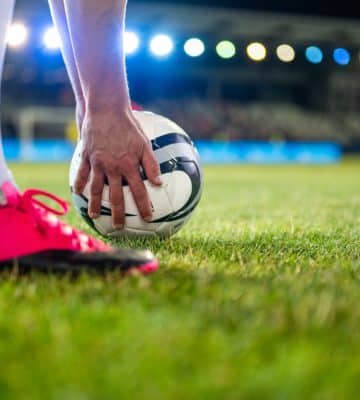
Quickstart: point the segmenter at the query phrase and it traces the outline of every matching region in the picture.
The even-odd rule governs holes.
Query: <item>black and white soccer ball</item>
[[[152,221],[146,222],[141,218],[128,185],[123,186],[125,209],[125,222],[124,229],[117,231],[112,227],[111,211],[109,197],[109,186],[105,185],[102,196],[102,204],[100,217],[93,220],[88,216],[89,183],[87,184],[82,195],[77,195],[71,189],[73,202],[76,209],[88,224],[102,235],[111,237],[122,236],[169,236],[177,232],[189,219],[200,200],[202,189],[202,174],[198,152],[190,138],[185,131],[172,121],[167,118],[150,112],[134,111],[135,116],[151,142],[152,148],[161,169],[162,187],[156,187],[149,183],[147,179],[143,174],[143,180],[151,202],[153,210]],[[77,145],[70,165],[70,188],[72,189],[80,164],[82,151],[82,141],[80,140]]]

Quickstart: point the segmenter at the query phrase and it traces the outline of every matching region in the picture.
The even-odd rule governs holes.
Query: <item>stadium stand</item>
[[[237,102],[221,101],[209,101],[194,98],[174,101],[163,99],[148,105],[148,109],[167,115],[176,121],[196,139],[202,139],[207,138],[223,140],[301,141],[334,141],[345,146],[352,142],[360,141],[360,116],[356,114],[349,114],[345,116],[333,116],[327,113],[311,111],[295,105],[286,103],[258,103],[242,104]]]

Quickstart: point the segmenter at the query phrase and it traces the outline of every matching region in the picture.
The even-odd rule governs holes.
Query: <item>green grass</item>
[[[161,260],[161,270],[149,277],[133,277],[122,279],[115,274],[104,277],[82,276],[78,279],[34,275],[25,277],[0,275],[0,398],[83,399],[266,399],[356,399],[360,390],[360,161],[355,159],[334,166],[314,167],[299,166],[271,167],[230,166],[205,168],[205,190],[201,204],[190,222],[178,235],[167,241],[119,241],[119,245],[151,248]],[[16,165],[13,169],[20,185],[43,187],[68,198],[67,167],[63,165]],[[75,225],[88,229],[73,210],[67,219]]]

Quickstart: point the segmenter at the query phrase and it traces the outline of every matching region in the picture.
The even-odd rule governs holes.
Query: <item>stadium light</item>
[[[140,45],[140,41],[138,36],[135,32],[127,31],[124,34],[124,50],[127,55],[133,54],[138,50]]]
[[[173,40],[167,35],[161,34],[160,34],[153,37],[150,42],[150,49],[152,53],[156,56],[161,57],[165,57],[169,55],[173,50],[174,46]]]
[[[43,37],[43,41],[44,45],[48,50],[53,50],[51,51],[58,50],[61,46],[61,39],[59,34],[55,27],[50,27],[45,30]]]
[[[229,59],[235,56],[236,52],[236,48],[234,44],[230,41],[226,40],[219,42],[216,47],[216,51],[220,58]]]
[[[351,58],[350,54],[348,50],[344,48],[336,48],[333,52],[333,58],[336,63],[343,66],[350,64]]]
[[[321,49],[319,47],[315,46],[310,46],[306,48],[305,54],[306,58],[310,63],[317,64],[321,63],[323,59],[323,53]]]
[[[191,38],[186,41],[184,45],[184,49],[185,53],[191,57],[198,57],[203,54],[205,50],[205,46],[202,40],[201,40],[197,38]]]
[[[24,24],[17,22],[19,23],[14,23],[10,25],[6,33],[6,42],[9,47],[13,48],[17,48],[21,47],[25,45],[28,39],[28,30]]]
[[[263,44],[258,42],[254,42],[249,44],[246,49],[246,52],[249,58],[254,61],[262,61],[266,58],[267,52],[266,48]]]
[[[278,46],[276,50],[276,53],[279,59],[283,62],[287,63],[292,62],[295,58],[295,51],[293,47],[287,44],[282,44]]]

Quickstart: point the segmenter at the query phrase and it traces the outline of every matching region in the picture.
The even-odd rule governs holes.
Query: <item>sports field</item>
[[[188,225],[171,240],[117,242],[121,245],[152,248],[161,260],[161,269],[152,276],[122,278],[114,274],[105,277],[83,276],[77,279],[35,275],[24,277],[2,274],[0,280],[0,398],[83,399],[267,399],[356,399],[360,391],[360,160],[352,159],[335,166],[312,167],[306,166],[239,166],[205,167],[205,190],[199,208]],[[43,187],[68,198],[67,165],[15,165],[14,171],[20,186]],[[68,219],[75,225],[88,229],[73,210]]]

